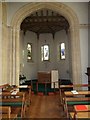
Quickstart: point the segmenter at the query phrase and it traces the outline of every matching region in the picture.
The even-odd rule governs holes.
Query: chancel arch
[[[29,4],[28,4],[24,6],[16,12],[12,19],[11,23],[11,27],[12,31],[11,29],[12,39],[12,45],[11,49],[13,49],[13,52],[11,52],[12,56],[10,65],[11,67],[11,72],[10,70],[12,77],[11,75],[11,79],[14,81],[11,83],[19,85],[17,84],[19,84],[19,75],[20,65],[19,52],[19,48],[20,44],[19,46],[20,32],[20,26],[23,20],[29,15],[38,10],[43,9],[48,9],[56,11],[57,13],[65,17],[68,21],[70,26],[69,30],[69,34],[71,47],[71,56],[72,76],[73,83],[81,83],[81,65],[80,60],[81,62],[80,53],[80,46],[79,29],[79,21],[77,16],[73,10],[69,7],[66,5],[62,3],[31,3]]]

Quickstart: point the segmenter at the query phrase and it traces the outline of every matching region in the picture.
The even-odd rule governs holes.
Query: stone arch
[[[20,35],[19,33],[20,29],[20,25],[24,18],[26,17],[33,12],[38,11],[36,10],[47,8],[48,10],[48,8],[57,12],[65,17],[68,21],[70,25],[70,29],[71,45],[71,58],[72,74],[72,78],[74,83],[81,83],[81,67],[80,60],[81,62],[80,55],[80,47],[79,30],[79,21],[77,16],[73,10],[69,7],[66,5],[62,3],[50,3],[46,2],[48,3],[33,3],[27,4],[18,10],[13,17],[11,23],[12,31],[11,35],[12,33],[12,46],[13,44],[12,49],[13,49],[12,56],[13,56],[12,59],[12,64],[11,62],[12,70],[12,77],[13,83],[18,84],[19,84],[19,55],[19,39]]]

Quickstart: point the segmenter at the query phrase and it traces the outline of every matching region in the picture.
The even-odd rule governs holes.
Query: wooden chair
[[[11,107],[9,106],[1,106],[0,109],[0,118],[3,119],[1,118],[5,119],[5,118],[9,119],[14,118],[12,119],[17,118],[17,114],[11,114]]]

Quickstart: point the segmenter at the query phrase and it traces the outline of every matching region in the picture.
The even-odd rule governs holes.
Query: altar
[[[38,82],[51,82],[51,72],[40,71],[39,73],[38,71]]]
[[[50,83],[51,84],[51,88],[58,88],[58,78],[59,80],[58,75],[58,70],[51,70],[50,72],[44,71],[45,72],[42,71],[38,72],[38,83]]]

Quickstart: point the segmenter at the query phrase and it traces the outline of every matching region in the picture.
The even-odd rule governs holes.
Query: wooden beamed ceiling
[[[55,33],[61,30],[65,30],[67,32],[69,28],[69,24],[67,20],[65,19],[66,18],[58,14],[53,12],[53,11],[46,10],[42,10],[40,11],[38,13],[38,11],[25,18],[21,24],[20,29],[21,27],[21,31],[22,29],[25,35],[26,31],[31,31],[36,33],[39,38],[39,35],[42,33],[52,33],[54,39],[54,37]]]

